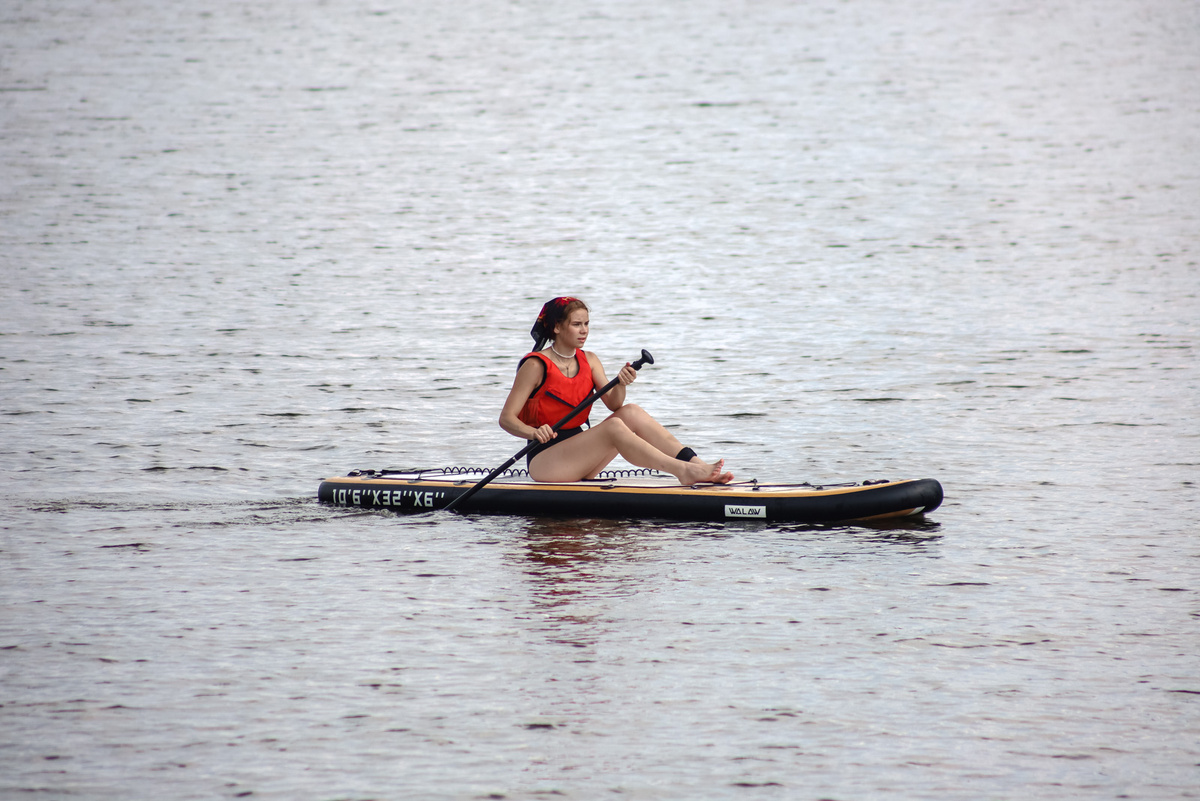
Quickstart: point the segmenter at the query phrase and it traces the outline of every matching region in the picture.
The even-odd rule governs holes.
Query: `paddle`
[[[444,511],[453,511],[465,501],[540,443],[536,439],[531,441],[512,457],[464,493],[460,495],[444,507]],[[619,378],[614,378],[603,387],[595,391],[576,406],[552,427],[553,431],[557,432],[562,426],[584,409],[588,407],[619,383]],[[636,371],[641,369],[644,364],[654,364],[654,360],[651,354],[646,350],[642,349],[640,358],[629,365]]]

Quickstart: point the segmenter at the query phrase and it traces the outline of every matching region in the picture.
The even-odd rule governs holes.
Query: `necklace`
[[[559,353],[554,347],[551,343],[550,350],[556,355],[563,359],[567,359],[568,360],[574,358],[575,354],[573,352],[570,356]]]

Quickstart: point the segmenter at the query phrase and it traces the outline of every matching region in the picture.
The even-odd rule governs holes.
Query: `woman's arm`
[[[626,386],[636,378],[637,372],[628,363],[621,368],[618,374],[619,384],[611,389],[601,398],[610,411],[616,411],[624,405],[626,396]],[[608,382],[603,366],[599,358],[594,353],[586,352],[592,371],[594,385],[597,390],[605,386]]]
[[[537,429],[522,422],[518,416],[530,396],[535,390],[543,375],[544,365],[540,358],[529,358],[520,366],[512,387],[502,409],[499,419],[499,424],[502,429],[516,437],[524,439],[535,439],[544,443],[557,436],[549,424]]]

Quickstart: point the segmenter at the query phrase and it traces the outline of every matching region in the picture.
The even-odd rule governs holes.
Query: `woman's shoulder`
[[[518,366],[518,370],[527,369],[540,370],[548,364],[549,358],[543,351],[531,351],[521,357]]]

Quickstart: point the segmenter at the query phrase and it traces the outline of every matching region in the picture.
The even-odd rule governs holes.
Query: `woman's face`
[[[585,309],[577,309],[569,315],[568,319],[555,326],[555,342],[565,348],[582,348],[587,339],[589,327],[589,312]]]

